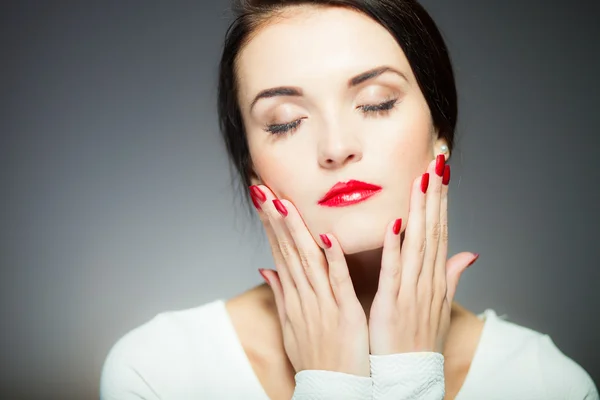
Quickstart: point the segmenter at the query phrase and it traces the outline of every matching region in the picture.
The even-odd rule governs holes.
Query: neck
[[[368,321],[372,302],[377,292],[380,272],[382,253],[382,248],[377,249],[350,255],[346,255],[346,259],[350,274],[357,297],[362,306]],[[474,332],[478,336],[483,326],[482,322],[478,320],[476,316],[457,304],[453,302],[451,306],[451,317],[452,323],[448,334],[444,353],[446,357],[450,356],[452,359],[464,356],[464,347],[459,344],[460,340],[464,341],[467,336]],[[474,326],[478,327],[474,330],[470,328]]]
[[[356,295],[364,310],[367,320],[369,319],[370,309],[378,287],[382,253],[382,248],[345,256]],[[451,324],[446,343],[444,354],[447,359],[463,359],[465,354],[465,345],[476,343],[484,324],[475,315],[453,302],[451,308]],[[266,306],[267,313],[273,322],[272,326],[277,328],[280,338],[279,321],[277,315],[277,310],[272,291],[266,283],[259,287],[258,293]],[[476,335],[473,341],[467,339],[474,334]]]
[[[372,250],[346,256],[346,260],[350,274],[357,297],[363,308],[366,316],[369,317],[370,308],[377,291],[379,278],[382,255],[382,248]]]

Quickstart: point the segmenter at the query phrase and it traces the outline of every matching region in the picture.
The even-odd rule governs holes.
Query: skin
[[[253,181],[265,196],[259,203],[259,213],[271,243],[277,269],[267,274],[273,290],[263,285],[227,302],[228,310],[257,377],[271,398],[291,398],[295,372],[304,369],[328,369],[368,376],[368,354],[390,354],[413,351],[436,351],[445,353],[447,399],[454,397],[465,379],[483,324],[472,314],[451,302],[461,273],[476,257],[471,253],[462,253],[447,261],[447,187],[435,172],[435,159],[445,141],[439,140],[426,102],[402,50],[384,28],[360,13],[342,8],[291,7],[284,15],[263,26],[243,49],[238,60],[239,100],[254,168]],[[327,208],[316,203],[336,182],[356,179],[381,186],[383,190],[365,202],[342,208]],[[297,94],[256,99],[261,92],[278,87],[292,88]],[[431,174],[431,188],[426,195],[419,190],[423,172]],[[387,70],[356,84],[348,84],[355,78],[383,67]],[[393,234],[392,226],[397,218],[403,219],[402,235]],[[279,214],[272,203],[279,198],[289,213]],[[333,246],[327,247],[319,235],[326,234]],[[335,321],[321,326],[314,320]],[[349,344],[338,338],[349,338]]]
[[[382,27],[361,14],[344,9],[303,7],[262,29],[241,52],[238,62],[239,74],[239,98],[257,183],[267,183],[277,197],[291,200],[300,211],[304,221],[316,241],[319,233],[330,232],[337,238],[346,254],[355,254],[381,248],[385,227],[390,220],[407,217],[410,186],[413,180],[424,172],[442,142],[437,143],[429,109],[404,54],[391,35]],[[317,201],[337,182],[355,179],[383,186],[383,191],[375,198],[348,208],[327,208],[317,205]],[[258,100],[251,111],[249,106],[259,91],[280,86],[291,86],[300,88],[304,95],[300,97],[282,96]],[[391,66],[404,75],[406,79],[389,71],[350,90],[347,86],[349,79],[379,66]],[[265,132],[265,124],[284,123],[305,117],[294,132],[279,136]],[[374,105],[393,99],[399,99],[392,112],[366,115],[356,107]]]
[[[284,349],[283,335],[272,290],[264,283],[227,301],[226,308],[253,370],[264,390],[271,400],[289,400],[292,396],[295,385],[294,377],[296,373]],[[469,311],[454,303],[452,309],[452,321],[444,353],[444,365],[446,400],[455,398],[463,384],[469,370],[483,327],[483,322]]]

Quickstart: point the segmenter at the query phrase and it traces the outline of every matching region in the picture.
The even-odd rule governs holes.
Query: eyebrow
[[[401,72],[389,66],[380,66],[362,73],[352,78],[348,81],[348,89],[359,85],[367,81],[375,78],[387,72],[391,72],[396,74],[405,80],[408,81],[405,75]],[[303,95],[302,90],[296,87],[276,87],[274,88],[266,89],[258,93],[256,97],[253,100],[250,106],[250,112],[259,99],[270,98],[280,96],[293,96],[298,97]]]
[[[348,83],[349,88],[356,86],[367,81],[375,78],[387,72],[391,72],[396,74],[402,78],[407,81],[408,80],[405,75],[401,72],[391,67],[387,66],[381,66],[362,73],[350,79]]]

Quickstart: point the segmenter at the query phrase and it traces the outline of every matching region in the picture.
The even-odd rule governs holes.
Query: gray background
[[[261,281],[256,268],[271,266],[269,251],[231,189],[227,161],[218,136],[216,113],[216,73],[222,38],[229,21],[228,1],[49,1],[4,1],[0,7],[1,74],[0,163],[0,267],[0,398],[96,398],[101,367],[110,346],[123,334],[162,311],[191,307],[219,298],[228,298]],[[559,347],[587,369],[597,383],[600,378],[598,293],[600,248],[598,238],[600,193],[599,86],[598,1],[424,1],[445,34],[454,59],[460,95],[459,142],[452,161],[451,251],[480,251],[480,261],[463,276],[457,299],[476,313],[492,307],[516,322],[551,335]]]

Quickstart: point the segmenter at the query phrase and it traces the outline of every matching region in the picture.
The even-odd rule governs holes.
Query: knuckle
[[[432,224],[431,229],[431,236],[434,242],[435,242],[439,241],[441,234],[441,224],[438,222],[436,222]]]
[[[292,243],[288,240],[280,240],[279,243],[279,248],[282,255],[286,260],[290,258],[294,252],[295,251],[295,247],[293,243]]]
[[[418,254],[422,257],[425,255],[427,246],[427,242],[425,238],[424,238],[420,240],[418,244]]]
[[[350,278],[349,274],[348,274],[343,271],[339,271],[337,267],[332,269],[330,267],[330,277],[331,285],[334,287],[339,287],[344,285],[348,283],[350,279]]]
[[[447,244],[449,240],[449,236],[448,225],[447,223],[444,223],[440,225],[440,231],[441,239],[444,244]]]
[[[307,271],[311,269],[311,268],[314,264],[319,262],[319,255],[315,252],[312,250],[308,250],[300,248],[298,250],[298,254],[302,265],[305,271]]]
[[[390,279],[395,279],[393,280],[400,278],[401,272],[399,265],[395,264],[393,265],[388,267],[382,270],[386,277]]]

